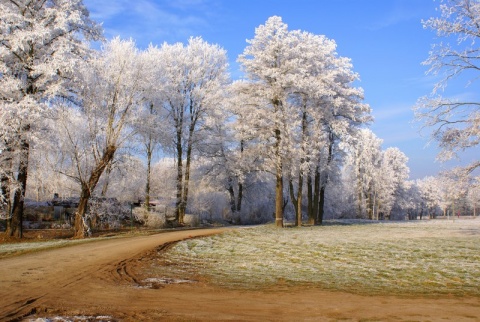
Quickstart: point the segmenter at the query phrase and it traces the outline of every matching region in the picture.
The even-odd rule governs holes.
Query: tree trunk
[[[289,189],[290,199],[294,207],[296,216],[295,217],[295,226],[299,226],[298,223],[298,201],[295,195],[293,182],[290,178],[289,183]]]
[[[152,141],[151,137],[149,137],[149,141],[146,148],[147,156],[147,173],[145,191],[145,208],[148,212],[150,209],[150,195],[151,175],[151,171],[152,153],[153,155],[152,146]]]
[[[293,183],[291,180],[289,181],[290,189],[290,194],[292,202],[293,206],[294,205],[296,217],[295,218],[295,226],[298,226],[297,227],[302,225],[302,206],[303,184],[303,174],[301,173],[300,172],[298,181],[299,180],[297,193],[297,197],[295,198]]]
[[[307,180],[307,206],[308,224],[310,225],[314,225],[315,223],[315,217],[313,213],[313,194],[312,179],[311,175],[308,175]]]
[[[298,177],[297,202],[296,200],[296,215],[295,226],[302,226],[302,207],[303,189],[304,173],[303,168],[305,161],[305,157],[306,153],[305,148],[305,143],[307,132],[307,120],[306,103],[304,103],[304,110],[302,116],[302,140],[301,138],[302,146],[302,157],[300,161],[300,167]]]
[[[317,225],[319,224],[318,215],[319,217],[319,211],[320,191],[320,174],[319,167],[317,166],[315,174],[314,183],[314,191],[313,206],[314,224]]]
[[[329,134],[328,159],[327,157],[326,172],[324,182],[321,183],[321,186],[319,196],[319,207],[318,220],[318,224],[322,226],[325,212],[324,206],[325,208],[325,195],[326,187],[328,183],[329,179],[329,176],[330,166],[333,159],[333,155],[334,141],[335,138],[331,130]]]
[[[195,128],[195,117],[191,116],[191,122],[189,128],[189,135],[187,143],[186,164],[185,168],[183,192],[182,198],[181,209],[179,219],[179,224],[182,225],[184,224],[184,218],[188,201],[189,188],[189,184],[191,169],[191,158],[193,146],[193,136]]]
[[[236,205],[236,201],[234,189],[232,183],[233,180],[232,180],[230,176],[228,179],[228,191],[230,199],[230,201],[229,201],[232,214],[236,213],[237,209]]]
[[[82,182],[82,189],[79,202],[79,206],[76,213],[75,218],[75,224],[74,226],[75,230],[74,234],[74,238],[84,238],[90,235],[90,228],[87,222],[86,214],[88,209],[88,202],[100,178],[104,171],[107,166],[112,160],[116,151],[116,146],[108,146],[105,150],[103,155],[91,173],[88,182]]]
[[[177,140],[176,144],[177,162],[177,167],[176,190],[175,217],[176,222],[180,222],[180,218],[183,218],[183,214],[181,214],[182,197],[183,189],[183,155],[182,138],[182,134],[181,129],[177,128]]]
[[[106,197],[107,194],[110,181],[110,174],[112,170],[112,163],[110,162],[107,166],[105,172],[105,177],[104,184],[102,188],[101,195],[102,197]]]
[[[238,183],[238,190],[237,207],[237,211],[240,212],[242,207],[243,191],[243,185],[242,183]]]
[[[82,184],[82,188],[80,198],[79,204],[77,210],[75,214],[75,220],[74,227],[75,233],[74,238],[84,238],[90,236],[91,232],[85,216],[88,210],[88,202],[91,195],[91,191],[87,185],[88,184]]]
[[[240,212],[242,207],[243,191],[243,185],[237,177],[238,183],[238,190],[237,207],[237,211]],[[244,150],[244,142],[242,139],[240,142],[240,153],[243,154]]]
[[[277,227],[283,227],[283,178],[281,166],[279,166],[277,170],[276,179],[276,195],[275,216],[275,222]]]
[[[0,180],[0,184],[1,194],[4,199],[0,201],[4,203],[2,207],[6,215],[6,232],[10,231],[11,221],[11,208],[10,183],[10,179],[8,175],[2,174]],[[10,170],[6,169],[12,169],[12,160],[11,156],[12,150],[6,143],[7,149],[1,152],[10,154],[8,156],[4,161],[5,171],[10,174]]]
[[[15,190],[13,202],[11,210],[12,215],[11,220],[8,226],[7,235],[12,237],[23,238],[23,225],[24,203],[24,199],[25,195],[28,172],[29,146],[29,142],[25,139],[21,139],[20,150],[21,152],[20,157],[20,161],[18,169],[17,181],[21,185]],[[31,128],[28,126],[23,130],[27,131]]]
[[[275,208],[275,223],[277,227],[283,227],[283,184],[283,164],[281,155],[280,151],[281,141],[281,134],[280,129],[276,129],[275,132],[276,141],[275,144],[275,155],[277,164],[276,165],[276,195]]]

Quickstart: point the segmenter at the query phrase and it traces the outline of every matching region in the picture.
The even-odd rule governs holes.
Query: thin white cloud
[[[408,21],[414,19],[419,19],[420,13],[415,10],[415,6],[409,6],[408,4],[404,4],[400,3],[395,6],[390,12],[377,20],[373,22],[365,28],[368,30],[373,31],[379,30],[393,26],[403,22]]]
[[[409,116],[413,117],[413,113],[411,109],[411,105],[407,104],[401,104],[397,105],[394,105],[382,107],[377,109],[375,107],[372,114],[373,114],[376,123],[389,120],[392,121],[398,120],[398,117],[402,117],[405,118]]]
[[[126,11],[128,6],[130,2],[123,0],[104,0],[100,1],[94,0],[85,0],[84,2],[88,9],[89,9],[91,18],[92,18],[100,22],[106,21],[119,14]]]
[[[119,36],[123,38],[132,38],[136,40],[139,45],[145,47],[151,42],[158,44],[165,42],[184,41],[191,36],[197,35],[203,30],[208,28],[207,12],[193,9],[199,9],[206,5],[207,0],[183,0],[179,2],[167,0],[139,0],[135,1],[119,0],[104,0],[100,1],[86,0],[85,2],[91,13],[91,17],[96,20],[104,23],[105,29],[105,36],[108,38]],[[195,14],[187,14],[178,11],[179,6],[188,7]]]

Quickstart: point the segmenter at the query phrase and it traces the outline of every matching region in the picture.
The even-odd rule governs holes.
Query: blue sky
[[[375,120],[371,127],[377,136],[384,140],[383,148],[398,147],[409,157],[410,177],[414,179],[437,174],[440,170],[458,164],[454,162],[443,164],[435,161],[437,150],[436,143],[429,144],[428,131],[420,131],[421,123],[415,122],[411,108],[420,97],[430,93],[435,82],[434,77],[425,75],[427,67],[420,64],[427,58],[432,43],[438,41],[432,31],[422,29],[421,20],[437,15],[439,0],[225,0],[84,0],[92,18],[103,23],[107,39],[118,35],[123,38],[134,38],[139,48],[146,48],[150,42],[159,46],[164,42],[186,42],[190,36],[200,36],[209,42],[218,44],[227,50],[230,62],[232,79],[241,77],[236,59],[246,46],[246,40],[254,37],[255,28],[274,15],[281,16],[290,29],[299,29],[326,36],[336,41],[338,54],[352,59],[354,70],[360,75],[361,81],[357,84],[365,90],[365,101],[372,107]],[[474,88],[465,88],[462,83],[456,94],[467,94]],[[474,157],[475,151],[463,156],[464,161]]]

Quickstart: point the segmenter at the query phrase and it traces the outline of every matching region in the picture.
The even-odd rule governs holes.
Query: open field
[[[0,321],[256,321],[477,321],[480,314],[480,296],[474,286],[479,285],[478,260],[480,233],[480,220],[458,220],[403,223],[370,223],[328,222],[326,226],[278,229],[268,226],[166,232],[159,234],[118,238],[102,238],[37,251],[0,258]]]
[[[188,279],[188,272],[208,277],[210,282],[223,287],[240,289],[267,288],[278,284],[303,285],[325,289],[371,295],[393,294],[403,296],[435,296],[444,295],[467,296],[480,296],[480,219],[463,220],[437,220],[406,222],[381,222],[331,221],[322,227],[291,228],[279,230],[272,226],[262,226],[236,230],[206,238],[184,241],[177,244],[166,253],[166,266],[159,267],[164,275],[167,268],[172,276],[182,276]],[[156,274],[154,266],[151,273]]]

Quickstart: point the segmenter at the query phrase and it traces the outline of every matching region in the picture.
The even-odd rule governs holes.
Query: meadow
[[[323,226],[278,229],[271,225],[237,229],[211,237],[187,240],[178,243],[161,256],[162,265],[150,267],[150,273],[156,276],[189,279],[199,275],[205,277],[209,282],[222,287],[239,289],[268,288],[277,285],[287,285],[311,287],[362,294],[434,297],[444,295],[480,297],[480,218],[460,220],[433,220],[398,222],[343,221],[329,221]]]

